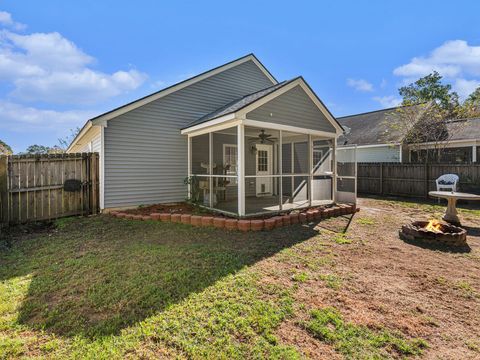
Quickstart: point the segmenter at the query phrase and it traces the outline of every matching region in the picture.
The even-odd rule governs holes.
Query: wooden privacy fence
[[[77,153],[73,154],[27,155],[0,156],[0,223],[20,223],[53,219],[66,216],[77,215],[86,215],[98,212],[99,185],[99,160],[98,153]]]
[[[435,180],[443,174],[452,173],[460,176],[459,190],[463,192],[468,192],[480,194],[480,164],[429,164],[375,163],[358,163],[357,184],[358,193],[369,194],[414,197],[428,197],[428,192],[436,189],[436,184]]]

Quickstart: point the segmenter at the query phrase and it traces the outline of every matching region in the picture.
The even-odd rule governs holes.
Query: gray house
[[[356,148],[356,156],[357,162],[393,162],[408,163],[423,162],[427,155],[432,161],[437,161],[440,155],[440,162],[463,164],[475,163],[480,161],[480,118],[463,119],[446,122],[446,130],[448,137],[447,141],[428,142],[417,144],[405,144],[405,135],[399,126],[395,126],[395,122],[399,121],[398,107],[390,108],[337,118],[339,122],[346,130],[345,134],[338,138],[339,149],[349,149]],[[438,148],[442,148],[441,155],[437,154]]]
[[[100,203],[102,209],[126,208],[146,204],[179,202],[190,196],[208,208],[238,216],[247,216],[330,203],[338,196],[352,200],[353,190],[345,188],[336,192],[335,155],[336,139],[344,130],[301,76],[288,81],[278,82],[254,55],[250,54],[103,114],[88,121],[69,147],[68,152],[98,151],[100,155]],[[344,183],[352,180],[347,175]],[[183,183],[185,178],[189,179],[188,184]]]

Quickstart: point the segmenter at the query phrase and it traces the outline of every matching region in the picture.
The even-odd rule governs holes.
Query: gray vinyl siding
[[[246,114],[246,117],[249,119],[299,127],[321,131],[331,132],[335,132],[335,128],[299,85],[290,90]]]
[[[180,134],[180,130],[189,123],[240,97],[272,85],[273,84],[251,60],[224,71],[108,121],[104,136],[105,144],[105,191],[104,204],[105,208],[133,206],[144,204],[176,202],[184,200],[186,196],[186,188],[183,181],[187,174],[187,137]]]

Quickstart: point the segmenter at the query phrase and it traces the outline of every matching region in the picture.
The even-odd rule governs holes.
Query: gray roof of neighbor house
[[[244,96],[231,102],[212,112],[200,118],[195,120],[188,124],[185,128],[200,124],[214,119],[219,117],[233,113],[247,106],[265,96],[284,86],[298,78],[298,77],[287,81],[283,81],[279,83],[256,92]]]
[[[447,128],[451,136],[450,140],[461,140],[480,139],[480,118],[473,118],[469,119],[465,119],[453,121],[447,124]]]
[[[348,134],[340,136],[338,140],[338,145],[363,145],[384,144],[401,143],[405,134],[399,128],[392,125],[399,116],[397,112],[398,107],[385,109],[337,118],[338,122],[347,130]]]

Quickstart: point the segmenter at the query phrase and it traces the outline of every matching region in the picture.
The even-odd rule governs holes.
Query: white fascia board
[[[87,122],[81,130],[76,136],[67,149],[66,152],[69,153],[72,151],[73,147],[75,147],[78,142],[90,129],[93,126],[91,121],[87,121]]]
[[[199,134],[197,133],[205,129],[221,124],[225,122],[231,121],[235,119],[235,113],[231,113],[233,114],[228,114],[218,118],[186,128],[180,131],[182,135],[188,134],[197,135]]]
[[[462,140],[441,141],[437,142],[428,142],[424,143],[410,144],[408,145],[409,149],[413,148],[414,147],[426,149],[430,148],[434,148],[438,146],[452,147],[467,146],[472,146],[478,143],[478,140],[474,139],[466,139]]]
[[[355,148],[360,149],[372,148],[383,147],[394,147],[399,146],[402,144],[400,143],[383,143],[385,144],[381,144],[361,145],[339,145],[336,147],[343,149],[351,149]]]
[[[337,134],[335,133],[316,130],[287,125],[285,125],[250,119],[241,120],[245,126],[250,126],[260,128],[266,128],[275,130],[279,130],[297,133],[304,134],[308,134],[328,138],[336,138]]]
[[[196,83],[248,61],[253,61],[260,69],[272,82],[273,85],[278,83],[267,70],[253,55],[250,55],[206,72],[202,74],[160,91],[133,102],[123,107],[114,110],[92,120],[94,125],[103,120],[107,121],[125,113],[147,104]]]
[[[241,118],[246,116],[246,114],[270,101],[294,88],[294,87],[299,86],[304,90],[307,95],[314,103],[326,118],[334,127],[336,130],[337,135],[341,135],[344,130],[332,116],[322,103],[318,99],[316,95],[311,91],[309,87],[302,78],[298,78],[290,83],[278,89],[247,106],[237,112],[237,117]]]

